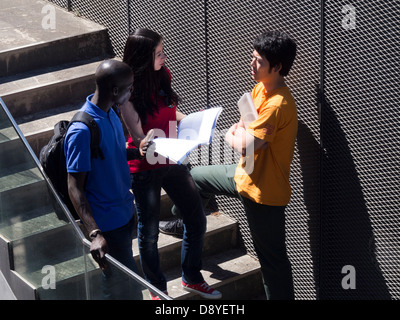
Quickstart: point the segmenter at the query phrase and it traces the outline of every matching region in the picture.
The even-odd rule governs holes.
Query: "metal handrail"
[[[67,217],[78,237],[84,246],[90,249],[90,241],[86,239],[81,229],[67,207],[59,196],[50,180],[44,170],[39,160],[10,112],[0,96],[0,103],[4,111],[19,137],[29,152],[32,158],[39,169],[53,195]],[[173,299],[148,282],[143,278],[128,268],[110,255],[106,253],[105,257],[108,262],[128,276],[132,278],[138,283],[146,288],[151,292],[159,296],[163,300],[171,300]],[[87,300],[91,298],[88,290],[87,277],[85,276],[85,282]]]

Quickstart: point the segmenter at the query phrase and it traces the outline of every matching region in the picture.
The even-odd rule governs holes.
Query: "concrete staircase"
[[[40,11],[47,2],[24,0],[2,0],[0,7],[0,37],[9,39],[0,49],[0,96],[4,101],[36,155],[53,134],[54,124],[61,120],[69,120],[82,105],[86,96],[94,91],[94,72],[100,61],[113,56],[108,37],[107,30],[103,27],[60,9],[56,8],[57,29],[53,30],[44,30],[41,25],[43,15]],[[259,263],[239,248],[237,222],[218,212],[214,212],[207,215],[207,230],[204,247],[203,274],[208,283],[223,293],[223,299],[253,299],[263,294]],[[180,239],[160,234],[159,247],[162,266],[168,280],[168,292],[173,299],[201,299],[196,295],[183,291],[180,284]],[[17,243],[23,243],[18,258],[24,260],[23,253],[29,245],[29,237],[41,237],[41,241],[46,241],[46,235],[63,234],[64,222],[56,217],[49,202],[45,208],[31,207],[29,212],[36,212],[38,217],[46,215],[46,226],[38,219],[16,219],[20,223],[31,224],[32,235],[17,238]],[[34,199],[41,197],[40,191],[46,188],[45,181],[39,179],[33,184],[29,184],[29,189],[25,186],[16,186],[20,194],[30,193],[25,203],[35,203]],[[170,219],[171,202],[166,194],[162,194],[162,219]],[[8,240],[7,229],[15,231],[15,226],[9,225],[0,228],[1,237]],[[27,170],[37,170],[12,164],[13,170],[18,174]],[[133,242],[135,257],[138,261],[137,241]],[[66,252],[65,263],[70,261]],[[93,264],[93,270],[98,272],[97,266]],[[13,277],[23,277],[23,272]],[[38,294],[26,296],[37,298]],[[8,148],[12,148],[12,144],[8,144]],[[8,190],[0,190],[3,194]]]
[[[99,62],[105,58],[112,56],[112,51],[109,41],[107,29],[87,20],[80,18],[55,7],[56,29],[52,30],[43,29],[42,24],[43,17],[42,8],[49,3],[44,1],[8,0],[2,0],[0,11],[3,28],[1,33],[5,39],[13,39],[5,42],[0,51],[0,95],[8,107],[34,151],[38,154],[41,147],[51,138],[53,125],[61,119],[70,119],[72,114],[80,107],[89,93],[94,91],[94,73]]]
[[[224,299],[256,299],[263,294],[263,289],[259,264],[257,260],[250,256],[240,247],[238,239],[238,223],[220,212],[207,212],[207,217],[207,229],[205,237],[203,252],[203,268],[202,273],[208,284],[222,292]],[[202,299],[197,295],[184,291],[181,286],[181,274],[180,261],[181,239],[160,233],[158,242],[161,266],[167,279],[167,288],[169,296],[177,300],[183,300]],[[169,207],[170,202],[166,194],[162,194],[162,200],[165,204],[161,214],[161,218],[166,220],[171,219]],[[137,242],[134,241],[133,249],[137,258],[138,255]]]

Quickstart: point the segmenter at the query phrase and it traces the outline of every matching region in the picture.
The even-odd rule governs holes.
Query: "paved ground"
[[[38,0],[0,0],[0,52],[25,46],[32,45],[51,40],[80,34],[84,29],[85,33],[89,30],[98,30],[99,26],[92,22],[81,18],[77,18],[74,14],[56,6],[46,1]],[[55,29],[47,28],[54,22]]]

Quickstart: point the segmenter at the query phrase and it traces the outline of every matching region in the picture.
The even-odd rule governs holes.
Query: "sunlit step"
[[[5,237],[10,241],[16,240],[36,234],[59,227],[66,224],[66,222],[58,217],[55,212],[45,212],[49,210],[47,210],[43,212],[43,214],[38,216],[38,212],[31,212],[27,213],[26,217],[17,216],[17,217],[8,221],[10,225],[4,226],[0,226],[0,234]],[[28,220],[17,221],[25,218]],[[33,216],[34,217],[29,219],[29,216]],[[42,211],[44,209],[39,209]]]
[[[30,164],[21,164],[10,168],[6,168],[0,169],[0,192],[4,192],[7,191],[42,180],[44,180],[43,176],[38,168],[29,168]]]

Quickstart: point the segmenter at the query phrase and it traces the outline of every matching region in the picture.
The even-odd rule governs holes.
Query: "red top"
[[[157,99],[158,112],[154,112],[154,115],[147,114],[147,121],[142,127],[145,136],[150,129],[154,129],[154,138],[159,137],[176,138],[176,105],[167,105],[162,92],[161,92]],[[154,164],[150,164],[146,159],[139,160],[137,159],[128,161],[131,173],[135,173],[154,169],[165,166],[170,165],[169,160],[166,159],[158,155],[152,162],[158,161]],[[136,148],[133,143],[131,136],[128,137],[128,148]],[[167,70],[171,80],[171,75],[168,69],[164,68]]]

